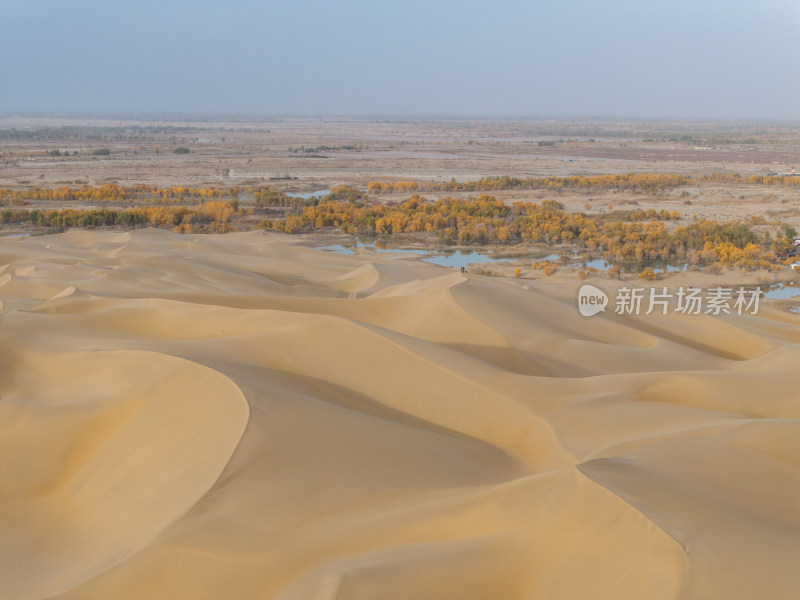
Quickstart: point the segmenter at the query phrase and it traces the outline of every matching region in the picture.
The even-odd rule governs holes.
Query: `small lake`
[[[431,250],[415,248],[393,248],[385,247],[380,241],[370,240],[367,244],[358,239],[354,244],[337,244],[315,247],[315,249],[329,251],[342,254],[354,255],[357,248],[369,248],[380,253],[399,253],[427,255],[422,261],[454,268],[466,267],[475,264],[498,263],[521,261],[542,262],[547,261],[559,263],[563,258],[572,261],[578,258],[560,254],[551,254],[543,257],[527,256],[519,256],[511,258],[493,257],[483,252],[466,250]],[[591,267],[600,271],[608,271],[613,265],[602,258],[586,261],[581,261],[581,265],[585,268]],[[655,272],[677,272],[684,271],[688,268],[688,264],[657,264],[653,266]],[[637,273],[646,268],[641,264],[634,265],[621,265],[622,270],[629,273]],[[570,262],[571,266],[577,266],[574,262]]]
[[[629,264],[620,263],[620,267],[624,273],[638,273],[648,266],[652,266],[655,273],[669,273],[686,271],[689,265],[686,263],[677,264],[661,263],[650,264],[638,263],[633,265]],[[593,268],[599,271],[608,271],[613,265],[609,262],[603,259],[593,259],[595,260],[585,261],[584,267],[589,268]]]
[[[778,299],[786,299],[800,296],[800,287],[790,284],[780,284],[782,285],[775,286],[764,294],[765,298]]]
[[[322,190],[311,192],[303,192],[305,193],[297,192],[287,192],[286,195],[290,197],[303,199],[316,198],[327,196],[331,193],[329,189],[324,189],[326,190]]]
[[[378,245],[376,241],[364,243],[357,239],[356,244],[350,244],[346,245],[336,244],[316,247],[313,249],[328,251],[341,254],[354,255],[357,248],[368,248],[381,253],[393,253],[418,254],[422,255],[431,254],[433,251],[422,249],[396,248],[388,248]]]
[[[352,255],[356,254],[355,248],[369,248],[380,253],[392,253],[415,254],[425,255],[432,253],[428,250],[414,249],[390,248],[380,248],[370,245],[358,244],[358,246],[346,246],[338,244],[334,244],[332,245],[320,246],[313,248],[319,250],[328,251],[340,254]]]
[[[612,265],[606,261],[602,259],[594,259],[596,260],[586,261],[585,267],[589,268],[593,268],[602,271],[608,271]]]
[[[331,252],[341,254],[354,255],[356,250],[337,244],[332,245],[320,246],[314,247],[314,249],[319,250]]]
[[[543,257],[521,256],[510,258],[496,258],[482,252],[466,250],[432,250],[416,248],[393,248],[385,247],[382,242],[374,240],[365,243],[358,239],[354,244],[335,244],[315,247],[315,249],[350,255],[355,255],[358,248],[368,248],[380,253],[393,253],[416,254],[426,256],[421,260],[434,264],[455,268],[465,267],[475,264],[515,262],[560,262],[563,258],[572,261],[580,259],[568,255],[552,254]],[[648,264],[639,263],[635,264],[619,264],[624,273],[639,273],[647,266],[651,266],[656,273],[673,273],[687,271],[689,263],[653,263]],[[773,287],[764,295],[768,298],[782,299],[800,296],[800,288],[790,284]],[[606,273],[613,265],[604,258],[578,262],[570,262],[570,266],[581,266],[585,268],[592,268]]]
[[[379,253],[391,253],[414,254],[426,257],[421,260],[437,265],[455,268],[467,267],[472,264],[503,262],[513,262],[519,258],[494,258],[484,253],[469,250],[441,251],[416,248],[392,248],[382,247],[375,241],[364,243],[359,240],[354,245],[345,245],[337,244],[315,247],[315,249],[350,255],[356,254],[356,248],[368,248]]]
[[[518,258],[494,258],[484,253],[468,251],[462,251],[458,250],[453,252],[442,252],[421,260],[442,266],[457,268],[466,267],[473,264],[492,263],[513,262],[519,260]]]

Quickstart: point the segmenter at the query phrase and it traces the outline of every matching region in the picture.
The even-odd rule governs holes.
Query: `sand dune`
[[[759,316],[580,316],[575,307],[576,280],[531,283],[459,273],[399,255],[338,255],[303,247],[296,238],[258,233],[192,237],[147,230],[124,233],[72,232],[48,237],[0,240],[0,599],[361,599],[796,599],[800,595],[800,317],[763,306]]]

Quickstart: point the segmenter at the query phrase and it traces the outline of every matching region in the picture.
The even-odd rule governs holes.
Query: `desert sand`
[[[313,599],[797,599],[800,589],[800,317],[764,303],[758,315],[579,316],[575,303],[577,281],[530,282],[458,272],[399,254],[336,255],[307,247],[287,235],[255,233],[196,236],[144,229],[126,234],[77,231],[44,237],[0,238],[0,600]]]

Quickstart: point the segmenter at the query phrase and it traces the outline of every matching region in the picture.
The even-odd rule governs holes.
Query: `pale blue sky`
[[[719,0],[609,0],[537,1],[407,0],[400,2],[329,0],[255,1],[155,0],[0,0],[0,111],[210,112],[227,113],[500,116],[599,116],[800,119],[800,0],[723,1]]]

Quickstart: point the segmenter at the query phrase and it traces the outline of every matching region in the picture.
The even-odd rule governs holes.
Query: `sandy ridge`
[[[401,255],[344,256],[314,251],[275,235],[180,236],[159,230],[121,234],[84,232],[0,242],[0,420],[1,512],[12,517],[0,523],[1,598],[397,598],[420,597],[499,598],[793,598],[800,582],[789,558],[800,553],[800,413],[795,399],[800,369],[800,318],[765,307],[759,317],[580,317],[574,307],[573,282],[555,282],[524,289],[491,278],[447,272]]]

